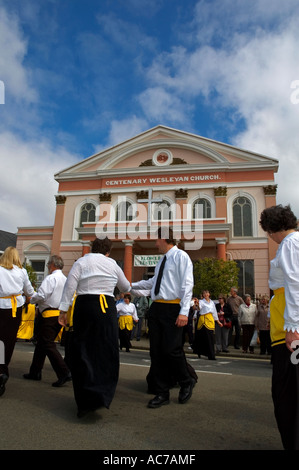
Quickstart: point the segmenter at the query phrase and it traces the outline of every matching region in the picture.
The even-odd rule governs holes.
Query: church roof
[[[278,170],[278,160],[273,158],[183,131],[170,128],[163,125],[159,125],[136,136],[93,155],[55,174],[55,178],[58,182],[77,179],[84,179],[107,176],[117,176],[124,175],[124,170],[129,171],[131,176],[147,172],[177,171],[179,167],[181,172],[193,170],[208,171],[213,170],[234,171],[256,169],[270,169],[275,172]],[[160,162],[155,160],[161,158]]]

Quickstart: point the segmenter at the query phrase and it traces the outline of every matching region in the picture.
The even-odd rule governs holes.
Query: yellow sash
[[[106,308],[108,308],[108,306],[105,295],[104,294],[100,294],[99,299],[101,307],[103,313],[106,313]]]
[[[280,288],[274,291],[274,296],[270,303],[270,325],[271,345],[273,346],[285,343],[285,336],[286,332],[284,330],[284,319],[285,301],[285,297],[284,288]]]
[[[35,305],[31,304],[26,305],[28,306],[24,305],[22,309],[22,317],[17,336],[18,339],[28,339],[28,340],[32,338],[34,333],[35,310]]]
[[[3,297],[0,298],[5,299],[11,299],[12,313],[12,317],[16,317],[17,305],[17,297],[21,295],[22,294],[17,294],[19,295],[14,295]]]
[[[131,315],[125,316],[127,315],[121,315],[119,318],[119,328],[122,330],[126,328],[128,330],[132,330],[133,328],[133,318]]]
[[[204,325],[207,329],[211,330],[214,330],[215,328],[215,322],[212,313],[206,313],[208,314],[200,315],[198,320],[197,329],[200,330]]]
[[[67,324],[65,328],[66,331],[71,330],[72,330],[73,326],[73,317],[74,309],[76,301],[76,297],[75,295],[72,304],[68,309],[67,314]]]
[[[159,299],[153,301],[155,302],[164,303],[179,304],[181,300],[182,299],[176,298],[178,299],[169,300]]]
[[[47,318],[59,316],[60,312],[57,308],[57,310],[55,309],[52,310],[48,309],[50,310],[45,310],[42,312],[42,316],[43,318]]]

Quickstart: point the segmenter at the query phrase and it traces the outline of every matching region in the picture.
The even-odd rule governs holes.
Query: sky
[[[293,0],[117,0],[0,0],[0,230],[17,233],[17,227],[54,225],[55,195],[58,189],[54,174],[90,156],[160,124],[279,159],[277,203],[290,204],[299,219],[299,1]]]

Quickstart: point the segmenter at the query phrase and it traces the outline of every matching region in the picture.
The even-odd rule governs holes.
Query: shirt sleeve
[[[133,306],[132,313],[133,318],[136,322],[139,321],[138,314],[137,316],[137,311],[135,305],[132,303]]]
[[[189,314],[190,305],[193,294],[194,281],[193,274],[193,265],[188,255],[186,256],[182,256],[180,260],[179,275],[180,273],[181,296],[180,307],[181,305],[180,315],[188,316]]]
[[[298,241],[290,239],[284,241],[281,247],[280,260],[280,266],[283,271],[285,279],[285,294],[286,306],[284,314],[284,329],[287,331],[299,332],[299,250]]]
[[[142,281],[132,283],[132,290],[134,290],[134,293],[140,291],[145,292],[143,291],[150,292],[154,284],[154,281],[155,277],[153,277],[147,280],[140,280]],[[144,293],[139,294],[142,295],[144,295]],[[135,295],[137,295],[136,293]]]
[[[121,293],[122,292],[129,292],[131,289],[130,282],[129,282],[121,268],[117,265],[116,266],[118,279],[117,286]]]
[[[23,267],[24,277],[24,281],[23,288],[24,294],[28,297],[32,297],[30,296],[34,295],[34,290],[31,283],[29,279],[28,273]]]
[[[77,288],[80,277],[80,273],[81,271],[79,263],[74,263],[67,277],[59,307],[59,311],[60,310],[64,312],[67,312],[69,307],[72,303],[73,301],[73,297]]]
[[[30,303],[33,304],[40,302],[44,302],[53,291],[54,287],[54,285],[51,286],[51,280],[53,280],[49,277],[46,277],[42,283],[38,290],[31,298]]]

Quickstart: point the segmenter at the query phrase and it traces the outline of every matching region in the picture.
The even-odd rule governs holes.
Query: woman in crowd
[[[218,318],[222,326],[220,326],[216,321],[215,328],[216,352],[228,352],[228,343],[229,333],[231,326],[232,310],[229,304],[227,304],[225,296],[221,293],[218,298],[219,303],[216,306],[216,310],[218,314]]]
[[[60,305],[60,323],[67,326],[67,312],[76,291],[76,297],[73,314],[73,329],[68,346],[68,360],[71,371],[75,398],[78,408],[78,417],[82,417],[86,414],[103,406],[109,408],[115,393],[119,374],[119,354],[117,313],[115,304],[114,291],[116,286],[122,292],[130,290],[130,284],[123,272],[114,260],[109,257],[112,245],[110,239],[95,239],[92,245],[91,252],[76,261],[71,269],[66,282]]]
[[[124,301],[117,304],[116,308],[119,316],[119,330],[120,348],[121,351],[124,346],[126,348],[126,352],[130,352],[131,344],[130,340],[132,329],[133,331],[134,321],[138,323],[138,318],[136,309],[135,304],[131,302],[131,294],[124,294]]]
[[[260,302],[257,309],[256,324],[257,329],[259,333],[260,347],[260,354],[262,355],[267,354],[271,354],[270,324],[268,316],[269,306],[269,297],[265,295],[261,297]]]
[[[215,360],[214,335],[215,325],[215,321],[222,328],[222,324],[220,323],[214,302],[210,298],[210,293],[208,290],[204,290],[202,294],[203,298],[199,300],[199,315],[197,323],[195,332],[195,336],[193,346],[193,351],[200,357],[201,354],[205,355],[211,360]]]
[[[273,368],[272,379],[272,395],[276,420],[284,448],[288,450],[299,450],[299,407],[298,403],[299,389],[299,365],[297,352],[293,351],[299,345],[299,234],[297,230],[297,219],[290,207],[278,205],[266,209],[261,213],[260,224],[264,231],[268,233],[270,238],[279,245],[275,258],[270,262],[269,287],[275,292],[270,303],[270,330],[272,349],[272,364]]]
[[[239,322],[241,327],[243,331],[243,336],[242,343],[243,353],[247,353],[249,351],[252,355],[254,352],[254,347],[249,345],[251,341],[255,328],[255,322],[257,310],[256,305],[251,302],[251,296],[248,294],[246,294],[244,299],[245,303],[240,305],[239,310]]]
[[[5,385],[9,377],[9,372],[8,367],[13,353],[18,332],[22,317],[22,307],[25,303],[24,295],[29,298],[34,294],[34,290],[29,279],[27,271],[22,266],[17,249],[13,247],[7,247],[0,259],[0,340],[4,346],[3,351],[4,358],[0,362],[0,397],[5,391]]]

